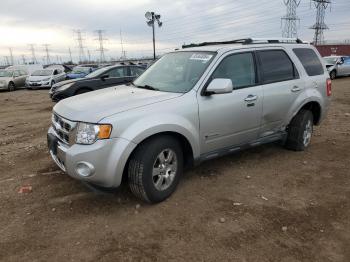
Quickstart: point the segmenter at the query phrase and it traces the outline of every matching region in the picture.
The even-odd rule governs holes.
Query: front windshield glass
[[[214,57],[216,53],[212,52],[200,52],[184,51],[182,52],[178,52],[166,54],[134,81],[134,85],[141,88],[148,88],[166,92],[185,93],[191,90],[200,78]]]
[[[88,67],[77,67],[73,68],[73,69],[71,73],[76,74],[89,74],[90,72],[90,68]]]
[[[12,77],[13,73],[13,71],[11,71],[1,70],[0,73],[0,77]]]
[[[99,77],[97,76],[101,75],[109,69],[111,68],[109,67],[106,67],[98,69],[97,70],[87,75],[86,78],[90,78]]]
[[[339,57],[326,57],[328,58],[324,58],[326,62],[326,63],[331,64],[335,64],[337,62],[338,58]]]
[[[35,71],[30,75],[35,76],[48,76],[52,75],[52,70],[38,70],[36,71]]]

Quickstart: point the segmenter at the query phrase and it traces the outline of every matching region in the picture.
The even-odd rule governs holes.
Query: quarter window
[[[299,59],[308,75],[311,76],[322,75],[324,74],[324,70],[322,65],[318,57],[314,51],[312,49],[308,48],[297,48],[292,50],[294,51],[294,52]]]
[[[140,76],[143,72],[144,70],[140,68],[136,67],[132,67],[130,68],[131,70],[131,76],[136,76],[136,77]]]
[[[250,86],[255,85],[256,81],[255,76],[256,76],[255,71],[255,67],[254,58],[252,53],[243,53],[231,55],[223,59],[223,60],[217,68],[213,74],[212,79],[221,78],[231,79],[233,84],[234,89],[246,87]]]
[[[260,60],[261,66],[262,80],[264,84],[278,82],[291,80],[297,77],[297,73],[293,64],[288,56],[284,51],[280,50],[270,50],[268,51],[259,51],[258,53]]]

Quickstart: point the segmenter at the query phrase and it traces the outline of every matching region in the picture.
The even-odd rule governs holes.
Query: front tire
[[[141,144],[133,154],[130,160],[128,168],[128,180],[130,189],[135,196],[144,201],[152,203],[157,203],[165,200],[174,192],[179,182],[183,172],[183,153],[179,142],[173,137],[164,135],[164,136],[153,138]]]
[[[334,70],[330,72],[330,76],[331,80],[334,80],[337,76],[337,74],[335,70]]]
[[[288,133],[286,143],[285,145],[287,149],[298,151],[304,151],[310,144],[313,131],[313,115],[311,111],[307,110],[301,110],[292,120],[288,128]]]
[[[15,91],[16,87],[14,83],[12,82],[10,82],[8,86],[8,91],[10,92]]]

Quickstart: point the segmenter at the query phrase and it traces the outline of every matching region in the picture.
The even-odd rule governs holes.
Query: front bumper
[[[54,161],[60,168],[62,170],[70,176],[76,179],[98,185],[104,187],[117,187],[121,184],[124,168],[130,155],[135,148],[137,144],[122,138],[116,138],[96,141],[93,145],[80,145],[76,144],[69,146],[59,140],[54,130],[51,126],[48,133],[48,144],[50,153]],[[77,165],[82,162],[89,163],[95,168],[92,176],[84,177],[78,174],[77,169]]]
[[[45,83],[47,82],[43,83],[31,83],[26,82],[25,87],[26,85],[26,88],[50,88],[51,86],[49,82]]]

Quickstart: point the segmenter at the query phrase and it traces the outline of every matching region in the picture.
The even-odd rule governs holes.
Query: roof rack
[[[245,45],[252,44],[256,44],[277,43],[285,43],[296,44],[294,43],[300,44],[307,43],[305,42],[304,42],[298,38],[243,38],[245,39],[240,39],[227,41],[217,42],[205,42],[196,44],[192,43],[187,45],[183,45],[182,47],[183,49],[193,47],[198,47],[215,45],[236,44],[241,44]]]

